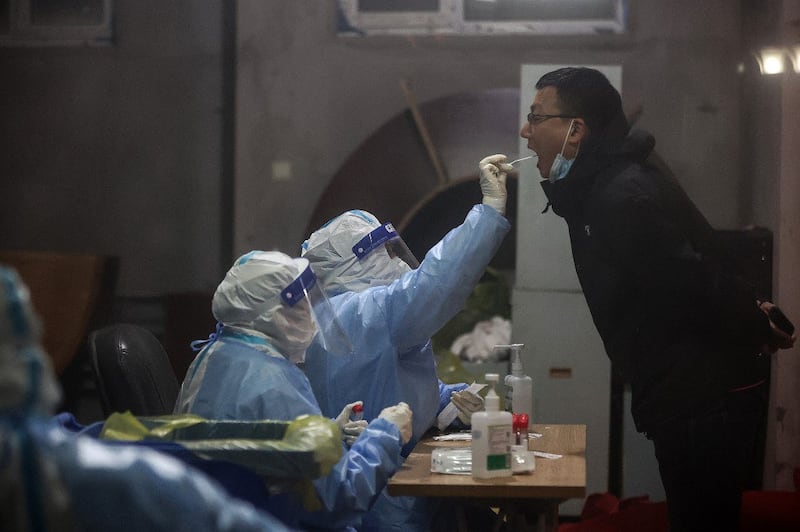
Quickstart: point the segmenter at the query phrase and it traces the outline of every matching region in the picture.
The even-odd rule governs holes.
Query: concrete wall
[[[144,296],[183,291],[213,289],[224,272],[220,255],[222,223],[220,206],[222,150],[222,1],[204,2],[150,0],[136,1],[115,1],[115,33],[113,46],[98,47],[62,46],[0,48],[0,69],[3,81],[0,102],[0,247],[114,255],[120,258],[119,295]]]
[[[800,250],[798,246],[800,231],[800,125],[796,117],[800,114],[800,75],[789,72],[783,75],[763,76],[751,80],[746,86],[749,105],[746,126],[742,128],[746,156],[745,167],[753,191],[752,216],[755,223],[774,229],[773,283],[774,300],[797,325],[800,317]],[[764,468],[764,489],[794,490],[793,470],[800,466],[800,395],[796,392],[800,386],[800,346],[773,354],[770,415],[767,436],[767,450]],[[753,23],[754,34],[750,38],[754,46],[800,43],[800,0],[773,0],[764,4],[754,3],[747,15]]]
[[[618,36],[555,37],[551,36],[377,36],[365,38],[345,38],[335,35],[335,3],[315,0],[241,0],[238,5],[238,52],[235,248],[238,253],[256,247],[296,251],[320,193],[342,163],[372,131],[408,107],[399,80],[409,79],[418,103],[459,92],[519,86],[520,63],[623,64],[626,109],[644,108],[640,125],[653,131],[658,141],[657,149],[675,169],[689,192],[717,227],[734,228],[752,221],[740,218],[740,203],[751,201],[740,185],[739,144],[740,88],[735,66],[740,59],[740,21],[738,3],[723,0],[679,1],[643,0],[631,3],[629,34]],[[293,171],[290,181],[272,181],[272,162],[289,161]],[[473,155],[475,165],[485,153]]]
[[[235,213],[233,236],[225,234],[224,190],[232,176],[224,175],[222,28],[222,2],[115,1],[115,44],[108,48],[0,48],[3,76],[0,208],[4,247],[117,254],[123,259],[119,293],[136,296],[213,288],[235,254],[257,247],[295,253],[318,197],[339,166],[372,131],[407,107],[399,79],[409,79],[418,103],[459,92],[518,86],[521,63],[591,63],[623,64],[627,108],[644,107],[640,124],[656,133],[659,150],[684,179],[686,187],[717,227],[736,227],[752,221],[741,217],[739,204],[751,201],[739,184],[738,145],[739,91],[733,69],[738,57],[739,16],[736,3],[721,1],[632,1],[628,35],[584,37],[412,37],[338,38],[335,29],[336,12],[333,0],[242,0],[238,2],[238,74],[236,78]],[[287,181],[272,181],[272,163],[288,162],[293,176]],[[232,237],[233,253],[219,243]]]

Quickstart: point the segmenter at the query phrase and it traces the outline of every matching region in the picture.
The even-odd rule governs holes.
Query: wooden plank
[[[86,336],[105,282],[105,275],[111,258],[97,255],[53,253],[48,252],[0,250],[0,263],[14,268],[29,290],[33,307],[41,321],[43,329],[42,344],[52,361],[55,372],[60,375],[74,358]]]

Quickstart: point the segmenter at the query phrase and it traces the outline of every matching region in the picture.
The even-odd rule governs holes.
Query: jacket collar
[[[553,183],[543,179],[541,185],[554,212],[561,217],[568,218],[582,211],[585,200],[595,183],[597,176],[610,166],[624,160],[643,163],[652,151],[656,141],[649,133],[639,130],[630,130],[624,115],[620,114],[600,134],[590,138],[578,156],[566,177]]]

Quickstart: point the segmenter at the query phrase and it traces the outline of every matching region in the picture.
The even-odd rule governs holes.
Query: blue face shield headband
[[[250,280],[254,283],[247,289],[255,292],[264,291],[261,297],[253,297],[251,301],[243,301],[228,294],[237,291],[229,284],[224,291],[227,295],[220,296],[221,313],[229,315],[232,324],[245,329],[254,329],[270,336],[272,342],[284,343],[287,348],[302,343],[304,331],[308,333],[308,343],[315,333],[329,352],[339,354],[351,354],[352,344],[340,323],[332,307],[308,261],[304,259],[297,259],[290,262],[267,260],[271,268],[280,270],[303,261],[302,270],[284,286],[287,277],[281,276],[281,281],[260,281],[257,275]],[[193,351],[202,350],[221,338],[237,334],[234,329],[228,330],[223,323],[218,323],[216,331],[206,339],[192,342]],[[281,352],[285,357],[295,362],[302,362],[302,350],[294,353]],[[252,252],[238,261],[235,266],[242,266],[263,252]]]
[[[281,291],[281,299],[287,306],[292,307],[299,301],[303,299],[316,284],[317,278],[309,265],[294,281]]]
[[[391,258],[399,258],[405,262],[410,268],[414,269],[419,266],[419,262],[407,246],[394,227],[392,223],[385,223],[369,233],[353,246],[352,250],[359,261],[381,247],[385,247],[388,253]]]

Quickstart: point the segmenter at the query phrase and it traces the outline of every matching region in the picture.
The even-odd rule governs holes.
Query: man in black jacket
[[[621,97],[601,72],[587,68],[563,68],[544,75],[536,85],[537,91],[521,135],[538,155],[538,165],[549,207],[567,222],[575,267],[592,316],[613,366],[632,387],[632,412],[637,429],[653,441],[668,502],[671,530],[736,530],[742,493],[758,436],[765,423],[767,357],[778,349],[791,347],[796,338],[779,330],[766,315],[774,304],[757,301],[753,291],[739,279],[725,274],[713,245],[711,227],[674,178],[648,161],[656,141],[647,133],[630,130],[621,105]]]

